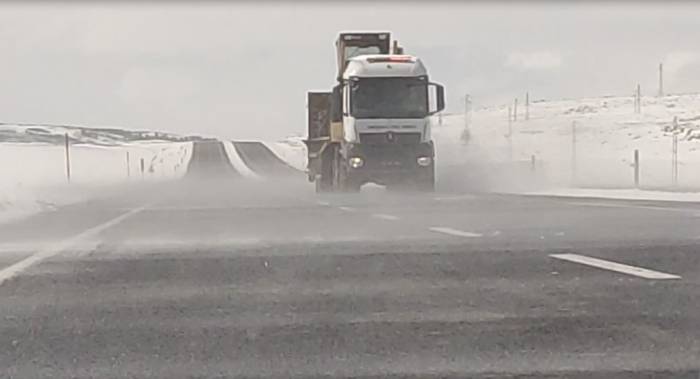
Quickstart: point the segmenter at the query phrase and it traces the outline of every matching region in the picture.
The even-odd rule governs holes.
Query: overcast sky
[[[564,98],[631,93],[638,81],[648,94],[656,91],[658,62],[665,62],[667,92],[700,91],[700,7],[689,3],[622,3],[613,6],[600,1],[582,5],[573,1],[562,3],[499,4],[446,2],[426,3],[357,3],[326,5],[319,3],[219,3],[197,4],[156,2],[145,5],[118,2],[38,3],[29,6],[16,3],[0,3],[0,122],[55,123],[149,129],[241,139],[272,139],[305,132],[305,90],[331,88],[335,69],[334,40],[339,30],[390,30],[406,48],[407,52],[422,57],[433,79],[447,86],[449,112],[461,112],[464,93],[471,94],[477,106],[501,104],[529,90],[534,98]]]

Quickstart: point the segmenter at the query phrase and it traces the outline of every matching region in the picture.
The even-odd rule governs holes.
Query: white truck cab
[[[412,138],[419,142],[431,142],[430,127],[430,117],[434,112],[430,111],[429,87],[434,84],[429,83],[427,71],[420,59],[409,55],[364,55],[351,58],[342,77],[344,85],[343,92],[343,134],[346,142],[361,142],[363,138],[379,138],[371,135],[392,133],[400,138]],[[434,109],[440,108],[438,104]]]
[[[390,36],[388,32],[359,33],[341,33],[336,42],[338,62],[337,84],[330,93],[308,92],[308,138],[305,142],[308,148],[309,166],[309,180],[316,183],[318,191],[356,191],[365,183],[371,182],[397,188],[413,188],[429,191],[434,190],[435,176],[435,150],[431,135],[431,116],[444,109],[444,90],[441,85],[430,82],[428,73],[422,61],[414,56],[404,54],[396,42],[390,47]]]

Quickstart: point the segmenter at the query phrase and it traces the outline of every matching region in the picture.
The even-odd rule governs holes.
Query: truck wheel
[[[323,193],[328,192],[328,187],[325,185],[324,185],[322,177],[318,177],[315,181],[315,189],[316,193]]]
[[[361,188],[361,184],[354,178],[352,178],[349,174],[347,166],[345,164],[341,164],[339,171],[339,190],[343,192],[359,192]]]
[[[417,190],[421,192],[434,192],[435,190],[435,185],[434,180],[430,179],[431,180],[425,179],[423,181],[419,182],[417,186]]]
[[[323,193],[328,192],[333,190],[334,180],[334,172],[333,168],[334,162],[333,156],[328,153],[329,152],[324,152],[324,156],[321,159],[321,173],[316,177],[315,181],[316,193]]]
[[[429,172],[424,174],[419,177],[416,183],[416,189],[420,192],[435,192],[435,178],[434,165],[429,170]]]

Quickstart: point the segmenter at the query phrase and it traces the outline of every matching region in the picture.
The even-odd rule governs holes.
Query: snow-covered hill
[[[641,114],[634,114],[634,99],[630,97],[609,97],[533,102],[529,108],[529,119],[525,120],[525,110],[521,103],[516,120],[511,123],[512,136],[509,140],[508,106],[482,108],[472,112],[469,130],[469,139],[465,145],[461,139],[465,123],[463,115],[445,115],[443,125],[434,129],[434,136],[438,144],[442,162],[448,164],[477,164],[489,168],[484,175],[501,176],[497,179],[507,184],[507,171],[496,169],[500,167],[518,167],[530,170],[529,162],[535,157],[539,185],[591,187],[630,187],[634,184],[633,163],[634,149],[640,153],[640,180],[642,186],[652,188],[669,188],[672,184],[672,157],[673,135],[678,137],[678,188],[700,188],[700,140],[700,94],[686,94],[661,97],[643,97]]]
[[[203,140],[204,138],[197,136],[181,136],[176,134],[153,131],[135,131],[116,128],[97,128],[77,126],[37,124],[20,124],[0,123],[0,143],[6,142],[19,143],[34,143],[63,144],[66,133],[72,143],[81,143],[106,146],[110,146],[139,141],[158,141],[181,142]]]

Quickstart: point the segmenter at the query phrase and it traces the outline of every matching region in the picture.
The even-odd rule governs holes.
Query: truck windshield
[[[351,114],[357,118],[423,118],[428,114],[427,81],[423,78],[367,78],[351,82]]]

